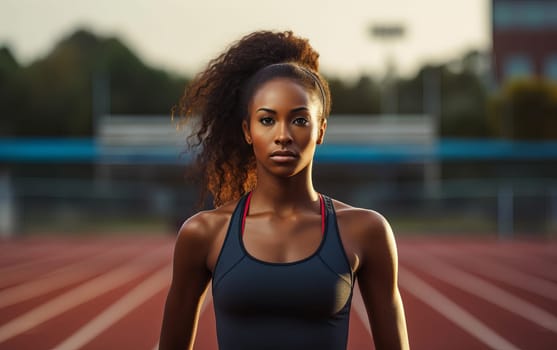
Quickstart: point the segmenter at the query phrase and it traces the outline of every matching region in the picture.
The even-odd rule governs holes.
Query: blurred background
[[[557,330],[557,0],[388,0],[283,0],[279,2],[244,0],[227,1],[151,0],[1,0],[0,5],[0,349],[157,349],[163,308],[171,278],[173,245],[178,226],[196,211],[199,189],[187,180],[193,156],[185,151],[187,127],[179,129],[170,114],[188,83],[206,64],[235,40],[257,29],[290,30],[308,39],[320,54],[320,69],[330,83],[334,103],[324,144],[317,148],[313,178],[318,191],[356,206],[374,209],[386,216],[395,231],[399,254],[399,285],[405,308],[412,349],[555,349]],[[348,340],[348,350],[372,349],[373,343],[364,302],[355,287]],[[196,350],[217,349],[210,291],[201,308]]]
[[[321,70],[331,84],[333,107],[326,143],[316,151],[315,180],[318,190],[355,205],[378,210],[388,218],[398,234],[486,235],[507,238],[519,235],[553,237],[557,227],[557,5],[556,1],[474,0],[457,3],[437,0],[411,1],[286,1],[264,4],[253,1],[216,2],[103,0],[94,2],[9,0],[0,3],[0,233],[5,237],[45,234],[175,233],[179,224],[194,212],[198,189],[185,181],[191,156],[183,152],[187,130],[177,130],[170,111],[195,73],[233,41],[256,29],[291,29],[308,39],[321,54]]]

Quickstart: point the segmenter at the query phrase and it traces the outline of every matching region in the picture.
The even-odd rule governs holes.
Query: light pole
[[[381,103],[380,110],[383,115],[387,114],[394,115],[397,113],[397,103],[398,105],[396,86],[396,66],[394,56],[389,47],[385,60],[386,71],[381,93]],[[390,24],[382,24],[372,25],[370,28],[370,32],[373,37],[383,42],[386,46],[402,39],[405,34],[405,28],[402,24],[392,23]]]

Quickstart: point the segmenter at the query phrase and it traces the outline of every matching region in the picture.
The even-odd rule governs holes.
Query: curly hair
[[[330,94],[328,85],[318,72],[318,62],[319,54],[312,48],[307,39],[295,36],[291,31],[280,32],[258,31],[245,36],[231,46],[223,53],[209,62],[206,68],[198,74],[186,89],[178,105],[173,108],[172,117],[179,116],[181,125],[192,119],[197,119],[192,123],[193,130],[188,139],[188,150],[196,152],[196,169],[199,173],[195,178],[201,182],[201,202],[211,193],[215,207],[238,198],[252,189],[256,183],[256,165],[253,150],[245,141],[242,129],[242,122],[247,116],[247,106],[253,94],[261,84],[275,77],[285,77],[295,80],[321,97],[322,105],[322,118],[326,118],[330,110]],[[274,69],[264,69],[273,65]]]

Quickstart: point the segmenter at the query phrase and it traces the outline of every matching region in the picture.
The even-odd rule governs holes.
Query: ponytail
[[[180,118],[180,125],[194,118],[200,118],[193,125],[194,129],[188,140],[188,152],[196,152],[196,178],[200,180],[202,188],[201,203],[203,203],[208,194],[212,194],[214,207],[220,206],[228,201],[237,199],[252,189],[256,184],[255,165],[255,158],[251,147],[245,143],[241,126],[246,114],[245,97],[245,89],[250,79],[263,68],[274,64],[289,62],[294,63],[313,73],[325,85],[319,85],[318,89],[325,89],[321,96],[330,100],[328,86],[318,74],[318,62],[319,54],[312,48],[307,39],[297,37],[291,31],[281,32],[259,31],[250,34],[237,41],[223,53],[209,62],[206,68],[198,74],[187,88],[178,105],[174,107],[172,115]],[[326,108],[328,114],[328,107],[324,105],[324,115]]]

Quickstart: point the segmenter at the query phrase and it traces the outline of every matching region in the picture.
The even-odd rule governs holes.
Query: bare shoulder
[[[357,255],[363,267],[373,262],[378,263],[392,262],[396,257],[396,246],[393,232],[389,223],[385,217],[376,211],[352,206],[337,200],[333,200],[339,227],[339,231],[346,249]]]
[[[212,242],[215,237],[228,222],[234,209],[234,203],[229,203],[215,209],[202,211],[199,212],[187,219],[182,225],[178,232],[178,241],[207,242]]]
[[[229,221],[231,217],[237,201],[226,204],[215,209],[203,211],[197,213],[186,220],[179,229],[175,245],[175,253],[178,255],[196,257],[204,262],[210,270],[211,266],[210,262],[215,254],[215,250],[220,250],[220,245],[225,236]]]
[[[352,206],[337,200],[333,200],[338,222],[341,230],[349,231],[351,236],[355,235],[364,238],[370,239],[375,238],[379,239],[392,232],[389,224],[385,217],[376,211]]]

